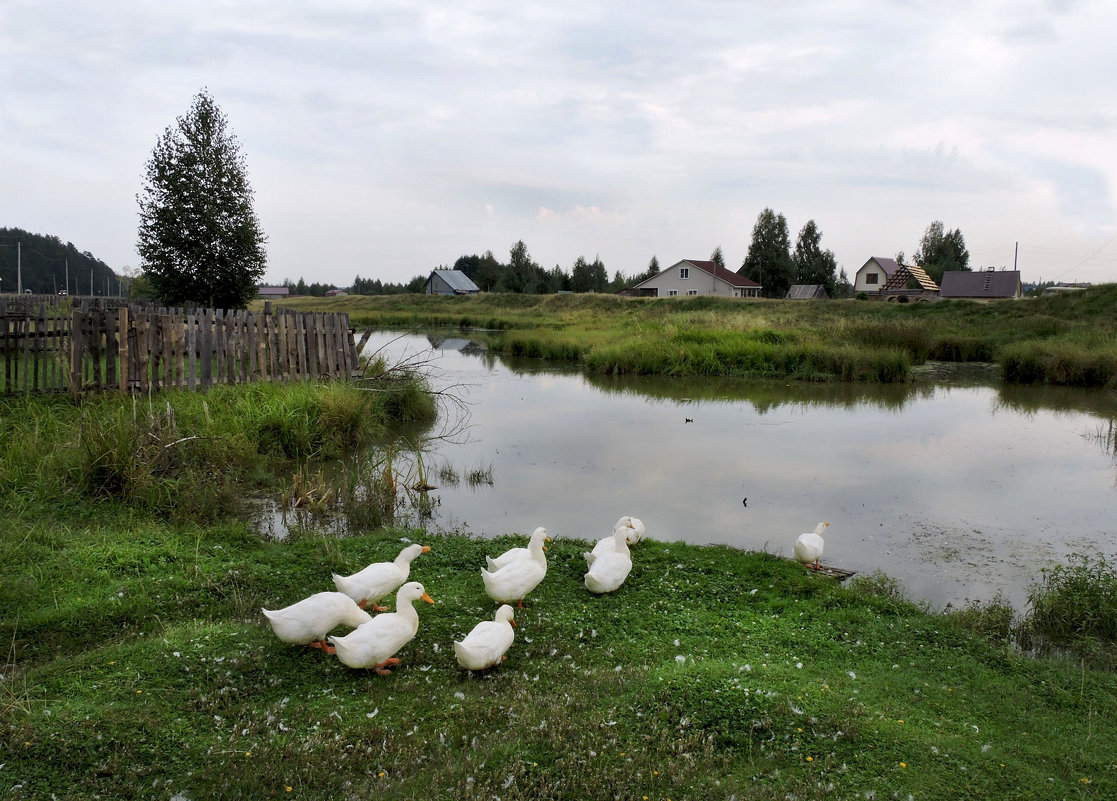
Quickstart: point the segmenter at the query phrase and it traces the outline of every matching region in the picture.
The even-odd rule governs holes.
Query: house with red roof
[[[761,285],[711,261],[699,260],[683,260],[624,290],[623,294],[647,297],[695,296],[750,297],[759,297]]]

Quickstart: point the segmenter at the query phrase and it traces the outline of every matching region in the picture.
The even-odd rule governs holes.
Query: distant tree
[[[838,279],[836,260],[831,250],[822,250],[821,243],[822,235],[813,219],[805,224],[799,233],[792,259],[794,271],[794,283],[811,285],[822,284],[831,297],[835,297]]]
[[[542,276],[544,287],[546,284],[546,275],[532,260],[525,244],[520,240],[513,245],[510,251],[510,262],[503,275],[500,288],[504,291],[516,293],[535,294],[539,291],[540,272]]]
[[[725,269],[725,260],[723,254],[722,249],[719,244],[712,253],[709,260],[713,262],[718,266]]]
[[[945,271],[969,271],[969,254],[960,230],[945,231],[942,221],[934,221],[927,227],[920,244],[913,257],[915,264],[922,268],[936,283],[940,282]]]
[[[548,273],[548,293],[552,294],[562,291],[569,291],[571,288],[571,279],[557,263]]]
[[[201,305],[213,308],[244,308],[254,296],[266,262],[264,247],[266,241],[253,208],[253,194],[247,175],[244,157],[235,136],[227,130],[227,118],[205,89],[196,96],[188,113],[163,133],[146,165],[146,183],[136,198],[141,209],[137,249],[142,259],[142,268],[157,296],[168,305]]]
[[[760,214],[754,226],[748,253],[738,273],[761,284],[764,297],[784,297],[792,283],[793,267],[790,251],[787,221],[783,214],[778,214],[766,207]]]
[[[571,286],[573,292],[580,293],[590,291],[592,279],[589,265],[582,256],[578,256],[572,266],[571,277]]]
[[[646,274],[649,277],[656,275],[660,272],[660,266],[657,257],[653,255],[647,267]]]

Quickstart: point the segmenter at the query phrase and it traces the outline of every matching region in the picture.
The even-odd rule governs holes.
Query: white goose
[[[528,547],[517,547],[509,549],[496,558],[486,556],[487,568],[490,572],[494,572],[514,561],[530,557],[530,543],[537,538],[543,541],[550,541],[544,527],[538,527],[534,531],[530,538]],[[543,551],[548,550],[544,546]]]
[[[455,654],[458,662],[463,668],[478,671],[499,665],[514,639],[514,609],[508,604],[503,604],[498,608],[492,621],[481,621],[460,641],[453,641]]]
[[[590,553],[585,554],[589,569],[584,578],[585,585],[592,593],[601,594],[611,592],[617,589],[622,585],[632,569],[632,562],[626,536],[629,527],[619,525],[612,538],[612,551],[604,550],[598,554]]]
[[[496,601],[503,603],[517,602],[517,607],[522,609],[522,599],[537,586],[546,576],[547,564],[543,543],[551,540],[545,534],[539,537],[533,536],[528,548],[529,557],[512,561],[494,572],[482,567],[481,573],[487,594]]]
[[[612,534],[599,540],[591,553],[595,557],[602,553],[614,550],[614,536],[618,529],[625,528],[626,542],[630,546],[640,541],[645,533],[644,525],[639,519],[628,516],[622,516],[615,525]],[[587,566],[593,563],[587,554]]]
[[[420,599],[433,604],[433,600],[419,582],[408,582],[399,589],[396,596],[396,611],[379,615],[358,627],[351,633],[342,637],[328,637],[330,645],[324,649],[329,653],[334,653],[342,663],[352,668],[371,668],[381,675],[390,674],[389,667],[401,663],[394,655],[399,649],[414,638],[418,630],[419,618],[412,602]]]
[[[829,522],[819,522],[814,532],[801,533],[794,544],[794,555],[796,560],[809,566],[813,569],[820,569],[819,561],[824,551],[824,541],[821,535],[824,530],[829,526]]]
[[[332,575],[336,589],[363,606],[366,601],[372,602],[372,607],[377,611],[388,611],[387,607],[379,606],[376,601],[400,587],[409,577],[411,563],[419,554],[430,552],[430,546],[411,544],[404,548],[392,562],[380,562],[371,564],[360,571],[349,576]]]
[[[324,638],[332,630],[340,625],[355,627],[371,620],[371,616],[349,597],[341,592],[320,592],[279,610],[261,610],[279,639],[290,644],[304,644],[320,648],[325,646]]]

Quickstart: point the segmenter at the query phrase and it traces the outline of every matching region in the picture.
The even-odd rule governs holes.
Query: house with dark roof
[[[891,276],[898,270],[900,265],[893,259],[880,257],[871,257],[855,274],[853,285],[854,292],[876,293],[880,290]]]
[[[647,297],[695,296],[758,297],[761,289],[761,285],[711,261],[697,260],[683,260],[624,290],[623,294]]]
[[[791,285],[784,299],[800,300],[823,299],[830,299],[824,285],[818,284],[812,285]]]
[[[975,272],[965,271],[948,271],[943,274],[940,293],[942,298],[961,299],[986,301],[1023,298],[1023,290],[1019,271],[1001,270],[1002,271],[984,270]]]
[[[433,270],[427,280],[424,287],[424,294],[441,295],[454,295],[475,294],[481,291],[479,287],[467,276],[463,272],[456,270]]]

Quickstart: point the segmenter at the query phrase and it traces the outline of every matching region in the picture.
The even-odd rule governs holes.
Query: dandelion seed
[[[796,664],[796,668],[798,669],[802,669],[803,667],[803,663],[801,662],[797,662]]]
[[[847,675],[852,679],[856,680],[856,674],[852,671],[848,671]]]
[[[683,655],[676,655],[675,658],[676,662],[681,665],[685,663],[686,659],[687,658]]]
[[[986,753],[991,750],[992,746],[988,743],[987,743],[983,745],[981,749],[982,753]]]
[[[462,691],[459,691],[455,692],[454,697],[460,700],[464,700],[465,699],[465,695]]]

